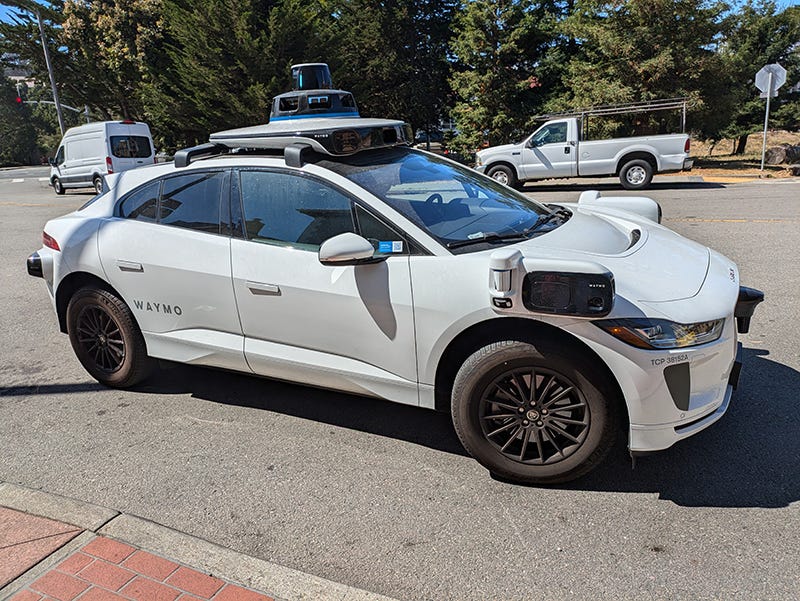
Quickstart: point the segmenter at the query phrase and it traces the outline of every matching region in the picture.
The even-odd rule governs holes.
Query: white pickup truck
[[[516,186],[526,181],[554,178],[587,177],[618,175],[624,188],[635,190],[647,188],[654,173],[691,169],[693,161],[689,157],[690,140],[688,134],[653,135],[599,140],[582,140],[580,134],[580,118],[564,118],[548,121],[521,143],[504,145],[487,148],[477,153],[476,169],[507,185]]]

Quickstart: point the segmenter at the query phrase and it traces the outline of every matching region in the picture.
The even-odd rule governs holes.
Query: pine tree
[[[507,142],[525,132],[530,118],[542,106],[546,97],[542,89],[547,53],[553,46],[551,27],[553,16],[557,12],[555,6],[547,3],[524,0],[470,0],[456,18],[455,28],[457,33],[452,42],[452,51],[458,63],[449,80],[457,99],[453,113],[460,133],[456,143],[462,150],[471,151],[485,144],[493,145]],[[548,89],[554,87],[548,82]]]

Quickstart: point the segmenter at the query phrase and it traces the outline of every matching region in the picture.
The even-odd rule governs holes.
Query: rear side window
[[[145,136],[110,136],[111,151],[113,156],[119,158],[148,158],[152,153],[151,145],[149,138]]]
[[[156,222],[158,215],[158,201],[161,182],[157,181],[149,184],[135,191],[122,200],[119,208],[120,216],[124,218],[150,222]]]
[[[219,233],[220,213],[220,196],[224,175],[224,172],[198,173],[164,179],[159,212],[159,220],[161,224],[169,225],[211,233]]]
[[[323,241],[342,233],[355,231],[350,199],[339,191],[318,180],[282,172],[244,171],[240,173],[240,190],[242,199],[246,232],[248,239],[264,243],[290,246],[307,250],[317,250]]]
[[[123,197],[118,207],[118,215],[123,218],[162,224],[216,234],[220,234],[220,207],[222,191],[225,187],[226,171],[213,171],[211,172],[196,172],[151,182]],[[228,234],[227,228],[223,233]]]

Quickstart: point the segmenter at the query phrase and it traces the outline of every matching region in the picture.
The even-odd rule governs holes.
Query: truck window
[[[567,122],[559,122],[546,125],[535,134],[532,140],[532,144],[535,146],[540,146],[545,144],[562,143],[567,143]]]

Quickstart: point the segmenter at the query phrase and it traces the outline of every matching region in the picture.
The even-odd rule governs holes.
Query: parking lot
[[[623,192],[613,180],[593,183],[606,195],[646,195],[662,203],[666,225],[727,255],[739,264],[742,282],[767,294],[744,341],[744,371],[730,411],[718,424],[667,451],[639,460],[634,470],[622,444],[597,471],[569,485],[539,488],[495,482],[461,447],[446,414],[234,374],[184,366],[169,366],[132,392],[101,388],[83,371],[57,324],[42,282],[25,274],[25,257],[40,246],[42,225],[50,218],[75,209],[91,197],[90,191],[56,196],[45,180],[47,169],[0,170],[0,316],[0,480],[106,505],[292,568],[401,599],[800,599],[800,346],[800,179],[718,185],[661,177],[646,193]],[[528,186],[526,192],[545,202],[572,202],[588,184],[546,182]]]

